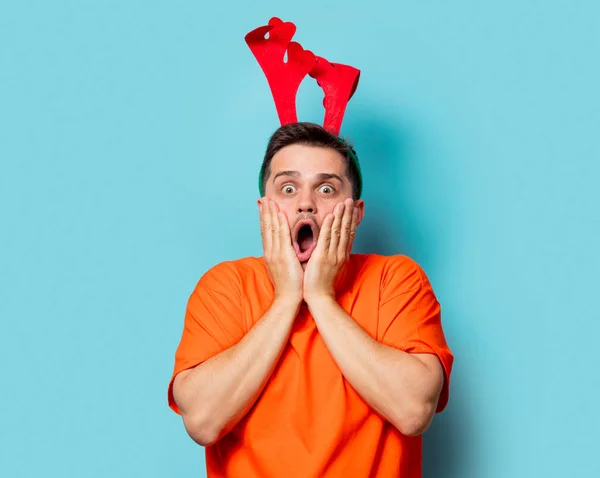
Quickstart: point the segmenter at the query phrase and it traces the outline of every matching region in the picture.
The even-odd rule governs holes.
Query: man
[[[182,339],[176,353],[175,369],[169,388],[169,405],[182,416],[188,434],[205,449],[208,477],[421,477],[421,434],[427,429],[435,412],[445,408],[453,357],[445,341],[440,320],[440,308],[428,279],[418,265],[406,256],[351,255],[354,233],[365,213],[360,194],[361,177],[352,147],[315,123],[292,123],[280,127],[270,139],[261,170],[261,188],[265,194],[258,201],[264,255],[260,258],[250,257],[220,264],[203,275],[189,299]]]

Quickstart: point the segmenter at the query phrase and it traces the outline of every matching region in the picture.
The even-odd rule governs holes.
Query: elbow
[[[194,416],[184,415],[183,418],[184,425],[189,436],[199,445],[206,447],[213,445],[221,438],[222,431],[212,420],[199,416]]]
[[[396,427],[402,434],[406,436],[413,437],[421,435],[426,431],[429,426],[430,422],[425,421],[417,419],[408,419],[403,422],[396,425]]]
[[[435,412],[435,407],[430,404],[417,406],[410,412],[396,418],[392,423],[403,435],[412,437],[422,435],[429,427],[433,419]]]
[[[219,415],[214,413],[216,405],[210,400],[203,396],[191,398],[189,390],[185,384],[190,371],[182,372],[176,376],[173,385],[173,399],[178,406],[183,420],[184,426],[189,436],[198,444],[206,447],[215,444],[223,435],[223,427],[219,422]],[[198,403],[203,404],[198,407]]]

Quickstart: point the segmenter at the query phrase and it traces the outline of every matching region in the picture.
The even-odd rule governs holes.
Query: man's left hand
[[[312,301],[324,298],[335,298],[335,288],[336,282],[342,274],[350,256],[358,220],[358,211],[352,199],[346,199],[345,201],[336,205],[333,212],[324,219],[318,239],[317,246],[311,256],[306,267],[303,284],[303,296],[308,305]]]

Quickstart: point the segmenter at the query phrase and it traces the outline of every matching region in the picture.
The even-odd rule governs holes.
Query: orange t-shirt
[[[263,391],[252,408],[230,432],[213,445],[205,448],[208,478],[225,477],[243,478],[382,477],[421,478],[422,437],[406,437],[368,406],[349,384],[329,353],[306,306],[302,306],[280,359]],[[345,285],[337,298],[339,304],[365,331],[380,343],[411,353],[430,353],[438,356],[445,371],[445,382],[438,404],[437,413],[444,408],[448,400],[449,380],[453,357],[446,343],[440,320],[440,307],[428,280],[420,267],[408,257],[352,254],[347,268]],[[274,293],[262,258],[250,257],[216,265],[201,278],[188,302],[182,338],[175,356],[175,366],[168,393],[169,406],[180,414],[172,393],[173,380],[178,373],[197,365],[237,343],[262,316],[271,305]]]

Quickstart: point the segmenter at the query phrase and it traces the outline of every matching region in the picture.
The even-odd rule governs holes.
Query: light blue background
[[[299,25],[295,39],[329,60],[354,65],[362,69],[361,84],[348,109],[342,133],[354,141],[364,168],[366,217],[358,232],[358,252],[407,253],[425,267],[443,307],[445,331],[456,358],[449,406],[425,436],[425,478],[600,477],[598,391],[599,278],[600,69],[598,60],[600,8],[594,1],[322,1],[282,2],[32,1],[0,1],[0,477],[203,477],[204,453],[186,435],[179,418],[167,408],[166,389],[182,327],[186,301],[201,273],[219,261],[261,253],[256,207],[256,176],[267,139],[278,123],[266,81],[242,37],[274,14]],[[321,91],[308,80],[299,91],[299,117],[304,120],[321,121]]]

